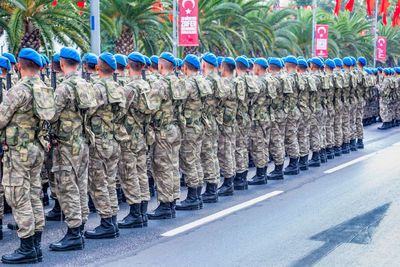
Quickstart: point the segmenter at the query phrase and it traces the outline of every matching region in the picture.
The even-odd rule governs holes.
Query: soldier
[[[40,172],[43,162],[44,153],[39,141],[43,141],[43,135],[38,126],[44,119],[48,119],[54,117],[54,104],[53,95],[45,94],[49,91],[37,75],[42,66],[41,57],[37,52],[29,48],[25,48],[20,51],[18,63],[18,68],[21,74],[21,81],[6,93],[3,101],[0,105],[0,129],[5,132],[4,166],[2,183],[7,200],[13,211],[14,218],[19,227],[18,234],[22,245],[11,255],[2,256],[2,263],[34,263],[43,259],[40,246],[42,232],[45,224],[43,207],[40,199],[41,189]],[[50,108],[44,111],[42,107]]]
[[[86,54],[85,54],[82,60],[82,64],[84,72],[89,76],[90,82],[94,83],[95,82],[99,79],[99,74],[96,67],[98,63],[98,56],[92,53],[88,53]]]
[[[350,117],[350,112],[351,106],[350,99],[351,85],[351,81],[350,66],[352,65],[352,61],[348,56],[343,59],[343,66],[344,72],[343,81],[343,85],[342,100],[343,104],[342,119],[343,141],[342,150],[342,154],[350,154],[350,146],[349,148],[351,138]]]
[[[114,56],[116,60],[117,64],[117,68],[114,74],[115,75],[117,76],[118,84],[119,82],[120,86],[125,86],[129,80],[129,75],[126,74],[127,65],[127,61],[124,55],[119,54],[115,54]]]
[[[338,157],[342,155],[342,151],[341,148],[343,144],[343,120],[342,122],[343,109],[344,103],[343,105],[342,97],[345,74],[342,70],[343,63],[341,59],[335,57],[334,62],[336,67],[334,71],[334,125],[333,123],[334,131],[334,155]]]
[[[129,138],[121,121],[125,113],[125,107],[126,101],[123,89],[119,84],[114,81],[112,76],[117,67],[116,61],[112,54],[105,52],[100,55],[96,69],[98,71],[100,79],[95,82],[94,86],[98,106],[89,110],[91,130],[95,136],[95,140],[91,142],[90,148],[89,177],[89,191],[97,211],[101,218],[100,225],[93,230],[85,232],[85,237],[91,239],[114,238],[119,236],[119,231],[117,223],[118,201],[116,191],[116,183],[117,167],[121,151],[119,143]]]
[[[368,73],[364,71],[364,68],[367,64],[367,60],[363,57],[359,57],[357,61],[357,67],[359,76],[361,81],[358,87],[357,94],[358,92],[358,102],[356,110],[356,129],[357,147],[358,149],[362,149],[364,148],[363,139],[364,136],[363,131],[363,124],[364,112],[366,104],[368,100],[367,92],[369,88],[367,88],[368,86],[367,81],[368,81],[367,77]]]
[[[351,151],[357,151],[356,140],[356,118],[358,102],[359,100],[357,96],[357,91],[359,86],[361,82],[361,78],[358,72],[359,71],[355,69],[355,67],[357,63],[355,58],[351,56],[349,57],[351,60],[350,70],[351,80],[350,85],[351,83],[350,90],[350,144],[349,146]]]
[[[335,144],[334,131],[334,125],[335,109],[334,107],[336,75],[335,76],[334,70],[336,66],[335,62],[331,59],[327,59],[325,63],[325,70],[326,78],[328,81],[328,89],[326,93],[326,122],[325,126],[326,134],[326,149],[327,159],[334,159],[334,154],[335,156],[334,149]]]
[[[218,195],[217,190],[220,179],[220,171],[218,159],[218,140],[219,132],[216,117],[220,104],[223,92],[222,83],[221,79],[217,71],[218,66],[217,59],[213,53],[206,53],[203,57],[201,64],[201,70],[206,80],[210,83],[212,94],[206,98],[206,102],[204,106],[204,111],[202,114],[202,122],[204,126],[204,133],[202,142],[200,158],[201,158],[201,164],[203,172],[203,177],[206,183],[206,189],[202,197],[202,201],[205,203],[214,203],[218,201]]]
[[[202,116],[205,106],[205,99],[212,94],[211,88],[208,82],[199,73],[201,67],[199,59],[193,53],[186,56],[183,65],[183,73],[185,76],[185,82],[187,93],[187,97],[183,105],[183,114],[185,118],[185,127],[182,128],[182,137],[179,157],[180,159],[180,168],[184,177],[188,190],[186,199],[176,206],[176,210],[196,210],[202,208],[201,192],[203,181],[203,173],[200,156],[204,132],[204,128],[202,120]]]
[[[400,126],[400,67],[395,67],[394,69],[395,73],[394,80],[395,80],[396,96],[397,96],[396,101],[394,105],[394,115],[396,123],[396,126]]]
[[[382,73],[383,73],[383,78],[384,78],[382,82],[380,82],[379,89],[379,98],[380,96],[379,104],[380,116],[382,120],[383,124],[377,129],[381,130],[386,130],[392,127],[391,125],[392,119],[392,114],[391,114],[389,109],[391,98],[390,98],[392,93],[391,84],[391,79],[390,75],[391,73],[390,69],[386,68],[385,68]]]
[[[224,93],[221,102],[220,109],[216,117],[217,124],[220,132],[218,142],[218,152],[217,154],[222,176],[224,177],[224,181],[218,191],[218,196],[232,196],[234,191],[233,182],[236,173],[235,150],[236,139],[235,141],[236,116],[238,104],[237,94],[234,86],[233,79],[234,72],[236,68],[236,63],[234,59],[230,57],[226,57],[221,64],[222,86]]]
[[[56,186],[57,198],[64,214],[68,230],[64,238],[60,241],[50,245],[50,249],[54,251],[58,251],[79,250],[83,249],[83,244],[82,233],[89,214],[87,195],[88,172],[89,160],[89,148],[84,135],[85,130],[83,126],[87,125],[86,116],[87,109],[96,107],[95,93],[92,86],[79,76],[77,69],[81,61],[79,54],[75,49],[63,47],[60,53],[60,66],[65,76],[64,82],[57,86],[55,93],[56,114],[52,121],[56,123],[55,130],[55,140],[57,145],[53,149],[53,166],[52,170],[56,181]]]
[[[157,75],[158,73],[158,67],[159,57],[154,55],[153,56],[152,55],[150,59],[151,61],[151,67],[150,65],[149,69],[151,72],[152,73]]]
[[[159,72],[161,77],[153,86],[159,90],[162,99],[160,110],[156,112],[153,119],[155,134],[155,142],[153,146],[152,173],[157,186],[159,205],[153,212],[148,214],[148,218],[152,220],[165,219],[170,219],[176,217],[175,213],[176,199],[179,199],[180,195],[179,155],[181,132],[178,125],[184,122],[181,116],[182,102],[186,97],[186,93],[184,81],[178,79],[174,72],[176,65],[176,61],[174,57],[171,53],[165,52],[159,57]]]
[[[5,53],[1,56],[8,58],[9,61],[11,65],[11,71],[10,69],[12,76],[12,84],[13,86],[17,83],[19,79],[16,67],[17,62],[15,56],[10,53]]]
[[[63,81],[65,76],[61,68],[60,63],[60,55],[59,53],[55,53],[53,57],[53,63],[52,61],[54,71],[56,71],[56,82],[57,84],[61,84]]]
[[[250,108],[250,113],[252,121],[250,136],[251,140],[250,150],[256,169],[256,175],[247,183],[250,185],[261,185],[267,183],[266,175],[269,157],[269,147],[271,124],[271,119],[273,117],[271,105],[276,96],[276,89],[277,83],[267,71],[268,63],[264,58],[259,58],[255,60],[254,67],[254,73],[258,78],[260,92],[254,103]]]

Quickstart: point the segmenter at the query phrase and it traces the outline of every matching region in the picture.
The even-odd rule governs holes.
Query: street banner
[[[378,37],[377,40],[377,45],[376,60],[381,61],[386,61],[386,45],[387,41],[386,37]]]
[[[179,0],[179,46],[199,46],[198,35],[198,0]]]
[[[316,25],[316,32],[315,45],[316,49],[315,51],[316,55],[314,56],[319,56],[325,58],[329,57],[328,56],[328,25]]]

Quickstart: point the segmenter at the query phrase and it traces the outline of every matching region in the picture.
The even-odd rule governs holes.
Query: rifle
[[[42,70],[41,68],[40,71],[40,76],[42,81],[45,82],[45,75]]]
[[[118,82],[118,73],[115,73],[114,71],[113,76],[113,80],[116,82]]]
[[[141,73],[143,81],[144,80],[146,80],[146,73],[144,69],[143,69]]]
[[[47,64],[45,68],[46,68],[46,75],[48,79],[50,75],[49,71],[49,68]]]
[[[57,85],[56,76],[57,72],[54,69],[54,58],[52,55],[51,64],[52,62],[51,67],[51,87],[55,90]]]
[[[8,68],[7,67],[6,82],[6,89],[9,90],[12,86],[12,81],[11,76],[12,74]],[[11,67],[11,65],[8,59],[7,59],[9,67],[10,65]]]

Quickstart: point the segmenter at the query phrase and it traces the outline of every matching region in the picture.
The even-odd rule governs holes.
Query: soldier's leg
[[[334,147],[334,132],[333,128],[334,122],[334,115],[335,113],[333,109],[329,109],[327,113],[326,122],[326,146],[329,150],[330,149]]]
[[[343,140],[342,151],[344,153],[349,153],[349,146],[351,137],[350,128],[350,106],[344,106],[342,110],[342,124]]]
[[[256,175],[252,177],[252,180],[248,182],[251,185],[260,185],[266,183],[266,169],[268,162],[266,150],[266,123],[262,124],[258,122],[253,122],[252,127],[250,133],[250,155],[252,156],[256,169]]]
[[[113,141],[112,144],[113,151],[110,157],[105,161],[106,169],[107,184],[108,188],[111,207],[112,211],[112,215],[113,217],[117,216],[119,210],[117,193],[116,190],[116,180],[118,169],[118,164],[121,152],[120,145],[115,141]]]
[[[177,135],[176,136],[176,138],[170,140],[172,149],[171,160],[173,163],[172,174],[173,172],[173,192],[174,200],[172,204],[175,206],[175,204],[176,200],[180,198],[180,186],[179,157],[179,153],[181,145],[181,131],[179,127],[174,125],[171,130],[172,131],[174,132],[173,136]],[[173,206],[173,217],[174,215],[174,209],[175,209]]]
[[[220,135],[218,141],[218,158],[223,177],[224,177],[224,181],[223,185],[219,188],[218,195],[221,196],[228,196],[232,195],[234,190],[233,185],[233,180],[236,172],[235,153],[235,130],[234,126],[230,127],[220,126]]]
[[[334,136],[335,156],[340,156],[341,154],[341,147],[343,143],[343,130],[342,113],[341,109],[335,109],[334,120]]]
[[[322,112],[316,112],[311,115],[310,120],[310,146],[313,153],[311,159],[308,163],[310,167],[319,167],[320,165],[320,161],[321,139],[321,133],[320,120],[322,116]]]
[[[234,190],[244,190],[248,189],[248,185],[247,178],[249,163],[249,154],[248,150],[249,142],[249,136],[251,125],[251,121],[242,125],[238,125],[236,128],[236,144],[235,151],[236,171],[236,175],[234,181]]]
[[[360,101],[357,106],[356,115],[356,138],[358,139],[357,142],[357,148],[362,148],[361,146],[363,138],[364,138],[363,131],[363,124],[364,112],[365,106],[363,101]]]
[[[131,151],[130,146],[130,141],[126,144],[121,144],[121,156],[120,161],[118,165],[118,171],[121,183],[121,186],[126,198],[128,204],[131,205],[141,203],[141,197],[139,181],[136,167],[137,159],[135,153]]]
[[[80,164],[78,170],[78,175],[77,184],[79,189],[80,199],[81,215],[83,225],[87,222],[90,211],[89,212],[88,201],[88,180],[89,158],[89,147],[86,143],[82,145],[82,147],[80,155]]]
[[[198,146],[201,137],[201,133],[193,127],[186,127],[184,133],[182,133],[182,140],[179,154],[180,164],[180,168],[184,176],[186,185],[190,188],[196,188],[199,184],[199,180],[197,168],[197,161],[200,157]]]
[[[285,133],[285,148],[290,160],[289,164],[286,168],[284,173],[288,175],[297,175],[299,172],[298,162],[299,160],[299,149],[298,132],[300,117],[300,111],[296,109],[291,112],[288,117],[286,122]]]
[[[204,180],[206,183],[217,184],[219,183],[220,176],[219,171],[219,166],[217,153],[218,151],[218,133],[214,133],[206,132],[203,138],[200,157],[201,159],[201,163],[204,176]]]
[[[141,149],[137,152],[136,153],[137,162],[136,163],[137,174],[139,182],[140,190],[141,201],[149,201],[150,199],[149,182],[147,174],[148,165],[147,164],[147,148],[143,146],[143,149]]]
[[[308,162],[310,146],[310,116],[308,115],[302,115],[300,121],[298,131],[299,153],[300,158],[299,161],[299,169],[302,170],[308,170]]]
[[[273,160],[274,160],[275,168],[268,176],[267,178],[270,180],[283,179],[283,166],[285,158],[285,151],[284,140],[286,120],[280,120],[282,121],[272,123],[270,138],[270,149]]]

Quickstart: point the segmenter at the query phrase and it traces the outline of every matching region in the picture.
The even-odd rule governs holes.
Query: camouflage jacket
[[[201,124],[201,115],[203,111],[203,103],[199,91],[198,87],[197,80],[204,79],[200,74],[193,74],[193,75],[185,77],[185,85],[187,92],[187,97],[183,104],[183,114],[186,120],[186,127],[193,127],[197,126]],[[206,86],[209,86],[208,82]]]
[[[229,77],[224,77],[221,79],[222,83],[223,95],[221,99],[220,107],[221,107],[217,115],[216,119],[218,124],[230,127],[234,126],[236,122],[236,118],[238,106],[238,100],[235,85],[233,81],[233,76]]]
[[[380,84],[378,89],[379,91],[379,96],[381,100],[385,101],[389,101],[392,91],[390,86],[390,82],[389,78],[391,77],[385,77],[385,78],[381,84]]]
[[[250,114],[253,121],[257,121],[262,124],[270,123],[270,121],[274,121],[275,117],[273,113],[272,102],[277,98],[277,93],[278,81],[272,77],[272,75],[266,72],[262,75],[258,77],[258,80],[260,91],[254,103],[250,108]]]
[[[211,131],[215,132],[217,130],[216,117],[220,107],[223,98],[225,97],[223,91],[222,87],[223,87],[221,78],[217,72],[211,72],[207,74],[206,73],[205,78],[209,83],[212,93],[210,96],[205,99],[205,103],[202,115],[202,121],[206,131]]]
[[[310,79],[313,79],[313,81],[316,87],[316,90],[311,92],[310,93],[310,108],[312,113],[318,113],[322,111],[323,110],[321,98],[322,90],[321,74],[318,72],[314,72],[309,74],[310,75]]]
[[[252,104],[257,95],[259,91],[258,84],[255,76],[250,76],[245,73],[237,76],[234,80],[234,84],[236,92],[238,99],[238,105],[236,118],[238,125],[249,125],[250,120],[249,113],[249,108]],[[255,83],[251,86],[256,88],[250,88],[249,83]]]

